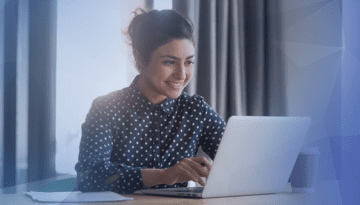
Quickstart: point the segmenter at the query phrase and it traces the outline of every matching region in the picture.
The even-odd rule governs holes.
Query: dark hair
[[[179,13],[173,10],[154,10],[147,12],[142,9],[138,8],[133,12],[135,16],[130,23],[130,24],[126,33],[130,41],[129,44],[133,47],[133,52],[136,62],[136,67],[140,73],[142,68],[140,64],[146,66],[150,63],[153,52],[160,47],[170,42],[175,39],[186,39],[190,40],[195,47],[195,40],[193,36],[193,25],[191,21],[187,18]],[[138,10],[142,12],[138,15]]]

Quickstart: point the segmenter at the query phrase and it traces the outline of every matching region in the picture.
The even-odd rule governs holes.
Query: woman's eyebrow
[[[178,60],[180,59],[174,56],[168,55],[163,55],[165,56],[161,56],[161,58],[166,57],[171,58],[177,60]],[[194,57],[194,55],[192,55],[188,57],[185,59],[189,59]]]

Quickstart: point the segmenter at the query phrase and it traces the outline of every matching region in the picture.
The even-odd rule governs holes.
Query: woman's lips
[[[184,82],[179,82],[167,81],[167,82],[172,88],[177,89],[181,88],[183,83]]]

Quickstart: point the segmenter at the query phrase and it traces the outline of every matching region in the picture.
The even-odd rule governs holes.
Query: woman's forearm
[[[160,184],[165,184],[162,177],[163,169],[143,169],[141,172],[143,182],[146,187],[149,187],[154,186]]]

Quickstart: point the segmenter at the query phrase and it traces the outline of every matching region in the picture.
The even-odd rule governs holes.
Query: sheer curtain
[[[1,17],[0,41],[1,49],[0,57],[1,83],[1,110],[0,114],[1,132],[0,136],[1,140],[1,186],[9,187],[28,181],[33,181],[55,176],[55,105],[55,73],[56,51],[56,17],[57,1],[21,1],[13,0],[11,1],[0,1]]]

